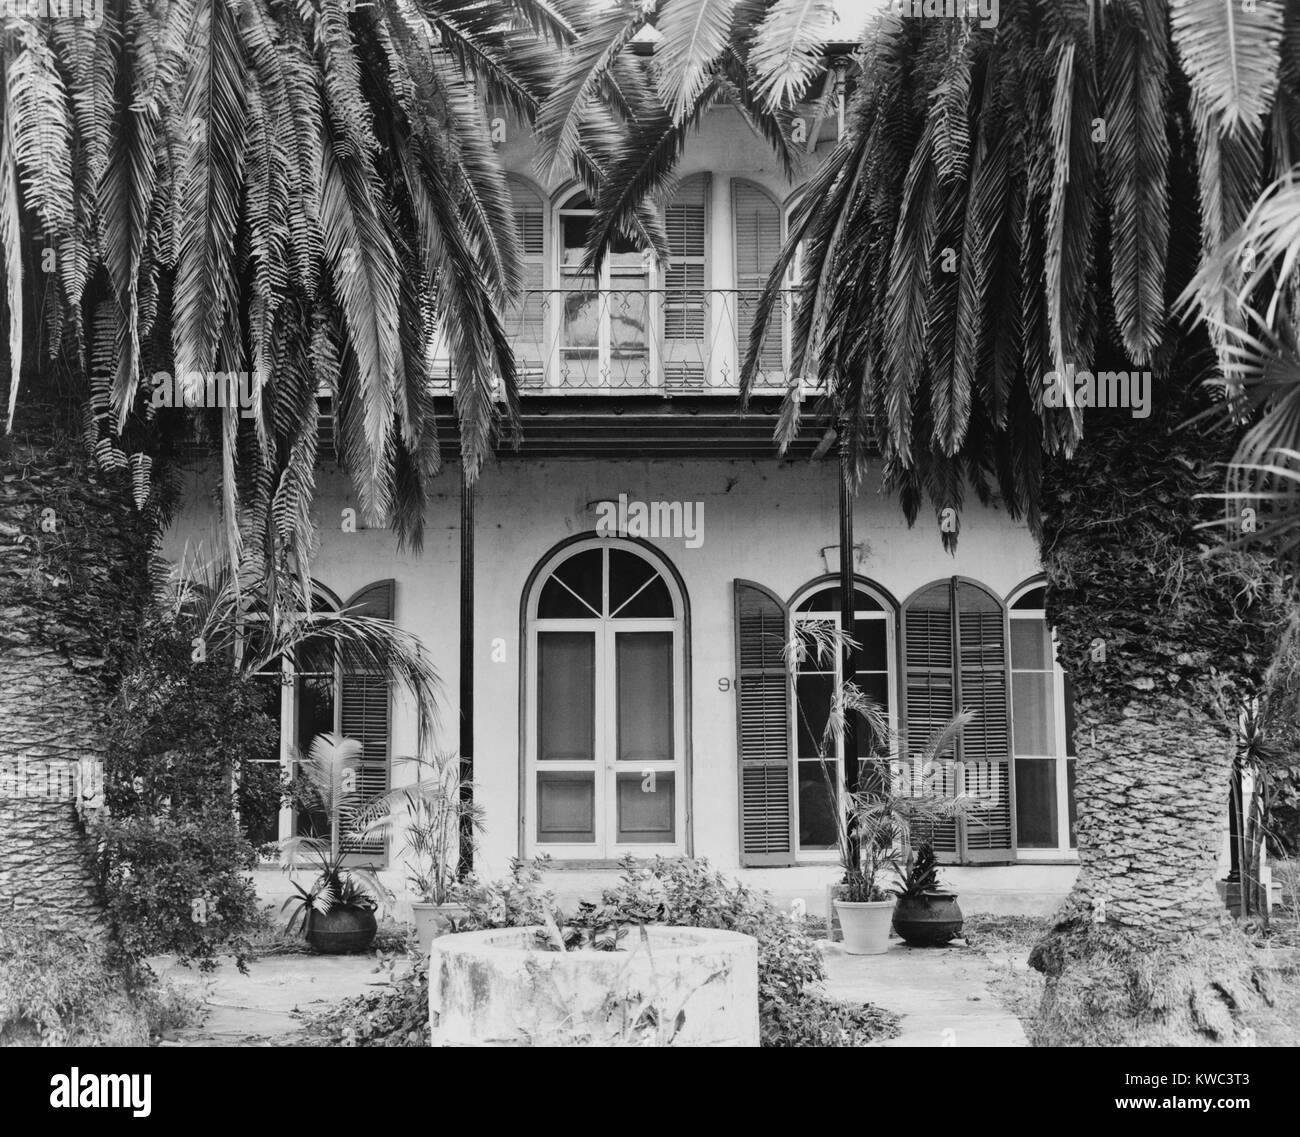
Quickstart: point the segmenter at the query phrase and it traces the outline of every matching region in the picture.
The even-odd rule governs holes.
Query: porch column
[[[475,652],[474,629],[474,523],[475,489],[462,460],[461,473],[459,620],[459,712],[460,800],[465,808],[460,819],[458,873],[462,878],[473,871],[473,827],[470,812],[474,802],[474,668]]]

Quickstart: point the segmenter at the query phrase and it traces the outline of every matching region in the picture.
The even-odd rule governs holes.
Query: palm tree
[[[1223,345],[1219,324],[1188,332],[1173,321],[1169,304],[1247,215],[1265,172],[1288,169],[1300,143],[1295,45],[1300,12],[1263,0],[1250,11],[1209,0],[1019,1],[1004,4],[995,29],[952,20],[885,20],[861,53],[862,78],[845,140],[804,187],[766,296],[768,306],[801,249],[803,294],[794,325],[793,373],[828,393],[813,409],[834,424],[854,477],[863,477],[874,449],[911,522],[927,496],[936,512],[959,511],[968,488],[1024,518],[1044,543],[1049,607],[1077,693],[1080,880],[1032,959],[1049,977],[1043,1017],[1058,1040],[1153,1040],[1232,1035],[1257,979],[1243,938],[1231,927],[1211,885],[1238,704],[1260,681],[1277,612],[1266,556],[1209,564],[1202,555],[1206,473],[1231,450],[1232,434],[1170,440],[1182,418],[1207,409],[1198,388],[1198,349]],[[1159,412],[1146,420],[1052,405],[1055,378],[1102,367],[1153,372]],[[1139,557],[1115,555],[1088,538],[1091,524],[1122,543],[1161,534]],[[745,392],[753,381],[767,319],[760,309],[741,379]],[[795,436],[803,407],[792,390],[777,437],[782,447]],[[1134,1004],[1099,994],[1125,985],[1148,996]],[[1088,490],[1072,468],[1109,480]],[[1200,605],[1212,636],[1188,619]]]
[[[531,119],[550,86],[558,47],[580,35],[587,7],[572,0],[313,0],[299,5],[257,0],[109,0],[102,23],[6,13],[0,23],[0,249],[7,328],[0,441],[0,604],[6,614],[0,663],[0,759],[6,772],[100,756],[97,734],[123,652],[149,599],[150,557],[175,496],[167,464],[196,421],[220,444],[222,515],[233,588],[278,588],[307,579],[320,392],[335,403],[340,454],[366,513],[418,547],[425,487],[441,466],[428,380],[429,338],[443,336],[454,364],[461,453],[469,477],[515,418],[512,362],[499,308],[520,281],[508,193],[484,123],[487,102],[505,104]],[[6,775],[0,843],[0,913],[88,934],[97,916],[80,829],[68,799],[15,795]],[[247,419],[233,402],[202,412],[157,409],[153,379],[165,373],[192,398],[212,375],[249,374],[254,395]],[[588,131],[575,159],[593,188],[604,170]],[[260,596],[270,610],[293,611],[293,594]],[[241,620],[257,596],[231,601]],[[504,412],[493,397],[497,378],[505,388]]]

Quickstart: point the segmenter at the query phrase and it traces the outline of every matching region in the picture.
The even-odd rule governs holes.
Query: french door
[[[528,721],[524,782],[525,850],[569,860],[609,860],[631,851],[642,855],[681,853],[685,847],[683,644],[678,604],[669,581],[650,560],[613,542],[585,545],[556,564],[532,601],[526,694]]]

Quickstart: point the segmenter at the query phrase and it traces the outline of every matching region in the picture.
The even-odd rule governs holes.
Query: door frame
[[[688,593],[677,567],[656,546],[640,538],[606,536],[584,531],[553,545],[533,566],[523,586],[520,599],[517,785],[517,851],[522,859],[547,852],[556,858],[556,867],[581,868],[614,867],[626,852],[641,856],[666,855],[694,855],[691,613]],[[626,549],[651,562],[665,580],[678,612],[673,620],[568,620],[574,630],[606,630],[612,648],[614,632],[624,625],[630,630],[664,630],[671,626],[678,632],[673,651],[673,696],[676,787],[675,820],[679,836],[673,846],[653,844],[619,845],[608,839],[589,845],[540,844],[530,836],[536,803],[535,777],[539,764],[534,755],[537,737],[536,607],[543,583],[562,561],[586,548]],[[603,805],[608,795],[597,778],[596,814],[602,827],[610,827]],[[612,783],[619,770],[606,761],[604,783]],[[563,621],[548,621],[545,630],[562,630]],[[602,710],[597,706],[597,738],[600,745]],[[602,634],[597,631],[597,668],[600,664]],[[628,763],[641,773],[642,763]],[[665,763],[648,763],[661,768]]]

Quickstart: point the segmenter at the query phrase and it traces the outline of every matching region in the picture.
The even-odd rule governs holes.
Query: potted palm
[[[336,734],[321,734],[312,741],[308,758],[299,762],[305,802],[327,820],[328,835],[298,835],[279,842],[287,871],[297,870],[300,856],[316,871],[309,887],[293,881],[295,892],[281,908],[291,912],[285,930],[291,934],[301,932],[315,951],[330,954],[364,951],[372,944],[378,927],[375,913],[381,900],[391,899],[373,867],[351,864],[343,833],[354,829],[365,802],[357,787],[362,743]]]
[[[893,920],[894,931],[910,946],[942,946],[960,934],[963,922],[963,916],[954,893],[943,888],[939,879],[938,865],[931,845],[927,842],[919,844],[909,858],[898,888]]]
[[[420,951],[426,954],[434,937],[451,929],[455,920],[465,918],[465,908],[457,902],[457,867],[462,841],[467,835],[471,841],[483,828],[482,808],[465,799],[457,755],[443,753],[431,759],[417,757],[396,760],[416,767],[416,781],[389,791],[367,803],[356,821],[360,832],[367,836],[380,834],[388,839],[401,838],[408,887],[416,898],[411,905]]]
[[[795,704],[810,737],[817,739],[817,750],[830,801],[842,800],[835,757],[847,714],[857,715],[865,727],[865,736],[875,740],[876,756],[865,760],[867,789],[843,796],[844,808],[834,810],[838,853],[843,876],[831,894],[843,933],[845,950],[851,954],[882,954],[887,950],[897,894],[913,831],[959,815],[968,803],[965,795],[949,796],[934,794],[911,778],[894,774],[900,767],[893,734],[883,710],[850,681],[834,690],[820,731],[809,719],[809,710],[799,699]],[[785,648],[786,664],[794,678],[801,662],[813,655],[828,667],[847,646],[856,646],[848,633],[827,621],[806,621],[797,625]],[[923,753],[913,759],[925,770],[933,770],[974,715],[962,710],[928,741]]]

